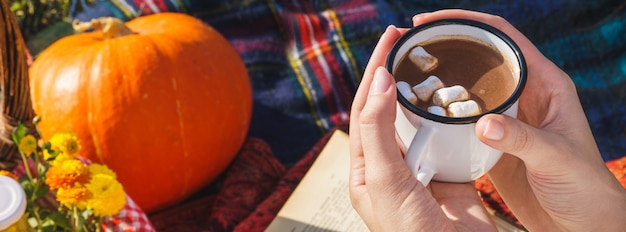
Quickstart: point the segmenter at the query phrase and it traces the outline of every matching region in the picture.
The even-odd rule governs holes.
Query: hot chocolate
[[[432,75],[438,77],[445,86],[461,85],[469,92],[470,99],[478,103],[483,112],[491,110],[504,103],[512,95],[518,83],[510,64],[499,52],[485,44],[473,40],[461,38],[454,38],[431,41],[427,43],[416,45],[421,47],[439,61],[436,67],[423,72],[419,67],[406,56],[401,59],[393,72],[396,80],[407,82],[411,87],[423,82]],[[432,101],[427,102],[418,101],[417,106],[425,110],[432,105]]]

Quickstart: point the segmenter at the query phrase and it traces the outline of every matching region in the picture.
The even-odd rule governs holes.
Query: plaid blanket
[[[604,160],[616,167],[612,170],[624,185],[625,176],[624,169],[626,157],[626,48],[626,41],[621,37],[626,31],[626,2],[622,0],[599,0],[595,1],[573,0],[430,0],[408,1],[356,0],[301,1],[267,0],[230,1],[226,0],[123,0],[97,1],[92,5],[85,0],[79,0],[70,8],[71,16],[84,21],[101,16],[111,16],[129,20],[137,16],[167,11],[184,12],[199,18],[222,33],[238,51],[247,66],[254,91],[254,110],[248,140],[237,158],[220,179],[184,203],[149,217],[158,231],[245,231],[262,230],[275,215],[328,139],[329,132],[338,126],[346,126],[351,102],[370,55],[381,33],[391,24],[401,27],[411,27],[411,16],[418,13],[446,8],[460,8],[480,11],[502,16],[527,35],[544,54],[569,74],[577,86],[579,95]],[[482,180],[476,184],[484,198],[495,202],[491,206],[501,203],[489,190],[488,183]]]
[[[156,230],[161,232],[210,231],[216,232],[227,231],[264,231],[276,216],[330,139],[332,133],[327,133],[292,167],[286,170],[273,154],[267,143],[255,138],[250,138],[246,141],[237,157],[225,172],[220,183],[215,184],[212,189],[188,201],[163,211],[149,216]],[[507,206],[486,175],[475,181],[477,190],[487,208],[492,210],[499,216],[513,224],[524,228]],[[607,162],[607,167],[626,189],[626,156],[618,159]],[[338,126],[337,130],[347,131],[348,124]]]
[[[543,53],[569,74],[577,86],[581,100],[604,159],[608,161],[626,155],[626,56],[626,41],[622,38],[626,31],[626,2],[619,0],[607,0],[589,1],[579,0],[469,1],[447,0],[395,1],[365,0],[301,1],[271,0],[228,1],[178,0],[131,0],[99,1],[94,5],[89,5],[83,0],[83,6],[71,8],[73,17],[85,20],[100,16],[113,16],[128,20],[136,16],[166,11],[180,11],[196,16],[221,32],[239,52],[248,68],[254,91],[254,111],[249,135],[266,141],[280,160],[289,166],[299,160],[329,129],[348,120],[348,113],[352,98],[376,41],[387,25],[392,24],[401,27],[411,27],[411,17],[417,13],[445,8],[462,8],[486,12],[504,17],[530,38]]]

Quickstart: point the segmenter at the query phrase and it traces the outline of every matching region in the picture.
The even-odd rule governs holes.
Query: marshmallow
[[[444,87],[444,85],[441,81],[437,76],[431,75],[424,81],[413,87],[412,89],[419,99],[425,102],[429,101],[432,95],[436,90]]]
[[[469,94],[465,88],[459,85],[453,86],[439,89],[434,92],[432,100],[433,104],[439,106],[446,107],[453,102],[469,100]]]
[[[429,106],[427,109],[428,112],[433,114],[446,117],[447,115],[446,109],[443,108],[439,106]]]
[[[436,68],[438,64],[438,59],[430,54],[426,51],[421,46],[417,46],[417,47],[412,48],[408,55],[408,58],[417,66],[424,72],[428,72]]]
[[[480,114],[481,111],[479,106],[475,101],[471,100],[466,101],[454,102],[449,105],[448,110],[450,114],[451,117],[467,117],[474,116]]]
[[[417,96],[415,95],[411,89],[410,85],[406,82],[402,81],[398,81],[396,84],[398,90],[403,97],[413,104],[416,105],[418,100]]]

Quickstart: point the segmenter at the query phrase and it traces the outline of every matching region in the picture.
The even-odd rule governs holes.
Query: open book
[[[368,230],[361,218],[351,206],[348,187],[350,158],[349,151],[349,136],[344,132],[337,130],[332,136],[311,167],[267,229],[268,232],[280,232],[289,231],[294,232],[317,231],[352,231],[356,232]],[[494,215],[494,220],[500,231],[521,231],[517,227]]]

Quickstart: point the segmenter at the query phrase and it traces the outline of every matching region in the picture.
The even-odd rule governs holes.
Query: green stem
[[[30,166],[28,160],[28,159],[24,153],[20,151],[19,150],[20,155],[21,155],[24,166],[25,171],[29,179],[32,183],[35,183],[33,177],[33,176],[30,171]]]
[[[99,232],[102,231],[102,227],[100,225],[100,219],[99,217],[95,217],[93,221],[95,232]]]
[[[95,230],[96,232],[100,232],[101,230],[101,226],[102,220],[101,222],[101,217],[96,217],[94,218]]]
[[[38,228],[37,226],[37,231],[41,232],[42,230],[42,222],[41,217],[39,213],[39,209],[41,209],[35,204],[37,203],[32,204],[34,205],[33,213],[37,222]]]
[[[102,32],[103,39],[109,39],[121,37],[128,35],[135,34],[131,29],[127,27],[123,21],[117,18],[113,17],[103,17],[94,19],[88,22],[81,22],[76,19],[71,23],[75,31],[80,32],[84,32],[89,30],[100,31]]]
[[[41,215],[39,213],[40,208],[39,207],[36,202],[37,200],[37,195],[40,186],[43,181],[38,174],[35,178],[31,172],[30,167],[31,167],[28,161],[28,157],[21,151],[19,151],[23,162],[25,171],[31,183],[33,183],[33,191],[29,198],[33,205],[32,213],[35,217],[38,226],[37,231],[42,231],[41,225],[42,225]],[[36,170],[38,165],[38,161],[39,161],[37,157],[35,157],[35,164]]]
[[[36,203],[36,197],[39,185],[40,185],[40,181],[36,181],[33,176],[30,170],[30,165],[28,161],[28,159],[24,153],[20,151],[20,155],[21,155],[24,166],[25,171],[31,183],[33,183],[33,191],[31,195],[29,197],[30,202],[34,203],[33,204],[32,214],[34,215],[37,222],[38,228],[37,226],[37,231],[42,231],[41,228],[42,223],[41,218],[39,212],[39,208],[37,204]]]
[[[78,231],[80,229],[81,229],[79,217],[78,210],[76,206],[72,206],[73,216],[74,229]]]

